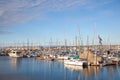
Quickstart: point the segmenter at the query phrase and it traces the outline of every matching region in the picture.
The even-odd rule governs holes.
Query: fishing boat
[[[41,54],[38,58],[37,56],[37,59],[44,60],[54,61],[55,59],[54,58],[49,56],[50,55],[45,55]]]
[[[9,53],[8,53],[10,57],[23,57],[23,56],[20,51],[14,50],[13,50]]]

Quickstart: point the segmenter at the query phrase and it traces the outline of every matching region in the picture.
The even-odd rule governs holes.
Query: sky
[[[29,41],[31,44],[38,45],[36,44],[46,45],[50,44],[50,42],[53,44],[64,44],[64,40],[67,40],[67,45],[74,45],[75,43],[76,35],[78,40],[80,39],[80,43],[85,44],[99,44],[98,35],[102,38],[102,43],[105,44],[119,44],[120,42],[120,8],[120,0],[0,0],[0,46],[11,45],[21,45],[25,44]]]

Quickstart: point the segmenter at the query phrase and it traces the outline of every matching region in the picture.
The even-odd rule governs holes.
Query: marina
[[[70,47],[67,47],[64,51],[64,47],[59,48],[55,47],[48,48],[44,47],[40,47],[37,49],[31,49],[25,48],[27,49],[19,48],[8,48],[8,47],[1,49],[0,64],[0,74],[1,80],[43,80],[100,80],[119,80],[120,78],[120,62],[119,49],[114,47],[113,48],[113,49],[108,51],[108,50],[103,49],[103,53],[99,53],[99,48],[95,50],[97,50],[97,52],[91,49],[95,47],[86,47],[86,46],[81,48],[83,48],[82,52],[79,51],[79,47],[76,48],[78,49],[72,50],[74,47],[72,49],[71,45]]]
[[[120,55],[119,51],[120,52],[118,48],[116,47],[114,47],[110,49],[103,48],[105,49],[100,50],[99,47],[95,49],[93,48],[96,46],[89,47],[91,46],[79,46],[81,47],[77,46],[72,46],[74,47],[69,46],[65,47],[67,48],[61,47],[56,46],[48,48],[43,46],[39,46],[38,49],[34,48],[28,48],[30,46],[27,46],[27,48],[23,48],[23,47],[18,48],[17,46],[17,48],[13,46],[14,47],[4,47],[4,48],[0,50],[0,55],[2,56],[6,56],[20,58],[18,57],[25,58],[31,58],[33,57],[40,60],[48,60],[52,61],[57,60],[63,60],[65,64],[77,65],[81,66],[79,65],[83,66],[83,64],[87,65],[88,66],[102,66],[115,65],[119,65],[120,63]],[[103,44],[102,47],[105,47]],[[99,44],[98,46],[100,46]],[[82,50],[81,48],[82,47]]]
[[[0,80],[120,80],[120,30],[120,0],[0,0]]]

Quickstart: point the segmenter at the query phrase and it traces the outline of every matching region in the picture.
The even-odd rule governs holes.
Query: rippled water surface
[[[0,57],[0,80],[120,80],[120,66],[114,66],[98,67],[89,67],[85,68],[77,66],[65,65],[64,65],[63,61],[50,61],[40,60],[33,58],[14,58],[4,57]]]

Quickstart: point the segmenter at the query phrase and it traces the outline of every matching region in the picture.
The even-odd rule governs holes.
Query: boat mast
[[[29,39],[27,39],[27,48],[28,54],[30,54],[29,47]]]
[[[76,52],[77,50],[77,36],[75,37],[76,47]]]
[[[94,58],[95,56],[95,65],[97,65],[97,54],[95,50],[95,33],[96,23],[94,23],[93,35],[92,48],[95,53]]]
[[[66,35],[64,31],[64,49],[65,53],[67,49],[67,44]]]
[[[81,49],[81,47],[80,46],[82,42],[83,41],[80,42],[81,39],[82,41],[80,34],[80,27],[78,27],[78,31],[79,37],[78,41],[79,49],[79,53]]]
[[[92,44],[93,48],[92,46],[93,50],[95,50],[95,33],[96,23],[94,23],[93,35],[93,39]]]
[[[87,60],[88,62],[89,52],[89,36],[87,36],[87,46],[86,44],[88,52],[87,53]]]

